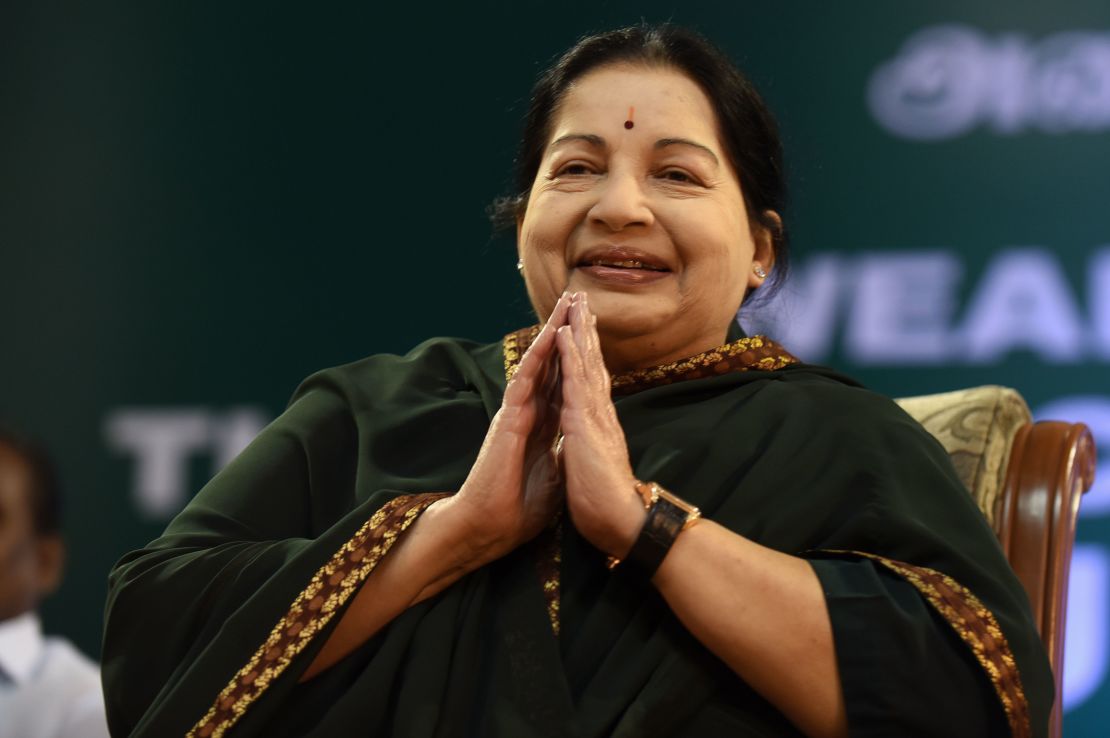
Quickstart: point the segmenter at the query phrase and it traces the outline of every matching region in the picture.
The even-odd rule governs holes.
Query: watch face
[[[657,487],[659,497],[665,499],[672,504],[681,509],[689,516],[694,515],[700,515],[699,509],[695,506],[688,503],[664,489],[660,487]]]

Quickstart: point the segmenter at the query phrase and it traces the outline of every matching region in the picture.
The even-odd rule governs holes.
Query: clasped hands
[[[586,293],[563,293],[543,328],[524,355],[505,391],[502,405],[493,418],[480,452],[461,490],[448,500],[465,523],[465,547],[480,564],[499,558],[537,535],[554,517],[565,499],[571,522],[584,537],[605,554],[623,557],[635,541],[646,513],[636,492],[625,438],[611,398],[610,377],[604,363],[594,316],[589,307]]]

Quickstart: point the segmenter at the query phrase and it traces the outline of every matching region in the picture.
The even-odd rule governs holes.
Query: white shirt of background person
[[[33,613],[27,613],[0,623],[0,738],[97,738],[108,736],[99,670],[96,664],[79,651],[67,640],[56,637],[43,637],[38,617]]]

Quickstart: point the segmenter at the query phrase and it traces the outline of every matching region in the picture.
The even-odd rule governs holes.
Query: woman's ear
[[[518,199],[516,207],[516,215],[515,219],[516,227],[516,238],[515,243],[518,256],[518,264],[521,263],[523,254],[522,245],[522,236],[525,217],[525,209],[526,203]]]
[[[523,224],[523,215],[521,212],[516,219],[516,238],[515,243],[518,256],[518,264],[522,257],[521,239]]]
[[[778,213],[772,210],[765,210],[760,222],[753,224],[752,233],[754,248],[752,263],[752,271],[748,276],[749,288],[754,289],[762,285],[773,268],[775,260],[775,241],[782,231],[782,220]]]

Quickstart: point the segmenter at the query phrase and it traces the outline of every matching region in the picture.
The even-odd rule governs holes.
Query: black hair
[[[628,63],[675,69],[691,78],[702,88],[715,111],[726,152],[739,178],[749,220],[766,228],[773,235],[774,285],[781,285],[788,270],[788,247],[785,224],[767,215],[770,210],[782,217],[786,206],[786,182],[781,141],[773,115],[750,81],[720,49],[696,32],[669,24],[657,25],[642,24],[583,37],[541,75],[534,87],[515,164],[515,195],[496,199],[490,209],[491,218],[497,228],[511,227],[526,209],[529,194],[551,134],[551,124],[570,85],[588,72],[606,65]]]
[[[28,469],[30,484],[28,489],[33,531],[39,537],[61,534],[62,500],[61,487],[53,461],[43,445],[37,442],[8,429],[0,428],[0,446],[8,448],[23,460]]]

